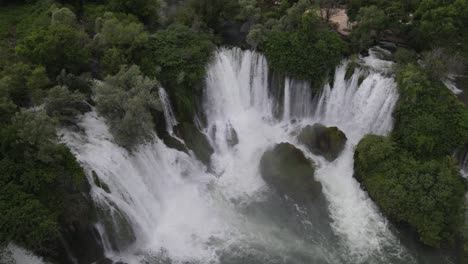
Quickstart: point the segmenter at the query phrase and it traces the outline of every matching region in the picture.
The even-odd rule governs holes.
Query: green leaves
[[[151,114],[151,110],[161,110],[158,93],[157,94],[158,82],[142,75],[138,66],[134,65],[130,67],[123,66],[116,75],[107,77],[104,82],[96,83],[94,87],[96,106],[99,113],[106,118],[109,124],[111,132],[118,143],[128,148],[132,148],[140,144],[152,139],[154,130],[154,122]]]
[[[459,174],[457,166],[452,158],[444,157],[428,161],[420,160],[396,145],[391,139],[372,135],[368,135],[359,142],[355,154],[355,176],[366,188],[370,196],[390,219],[408,224],[417,231],[423,244],[439,248],[444,243],[454,242],[454,236],[461,223],[461,217],[463,213],[465,187],[462,179]]]
[[[66,25],[59,24],[50,26],[46,29],[33,32],[30,36],[26,37],[22,43],[16,47],[17,53],[31,62],[35,64],[44,65],[48,71],[49,75],[54,77],[59,74],[61,69],[65,69],[70,72],[77,73],[88,67],[90,56],[89,50],[87,47],[89,40],[87,36],[84,32]]]
[[[421,159],[428,159],[452,154],[455,149],[468,141],[468,111],[447,88],[438,82],[430,82],[427,76],[420,67],[411,64],[400,68],[397,72],[398,87],[400,92],[400,99],[395,113],[396,123],[392,136],[399,145]]]
[[[194,99],[201,94],[203,82],[206,74],[205,68],[211,57],[215,47],[212,41],[212,36],[209,34],[198,32],[188,27],[181,25],[175,24],[164,30],[160,30],[156,34],[152,35],[140,59],[140,64],[144,73],[150,76],[157,76],[163,85],[168,91],[174,104],[179,120],[192,120],[195,110]]]
[[[264,48],[267,59],[273,69],[283,72],[295,78],[309,80],[315,84],[320,85],[324,80],[328,71],[333,71],[334,67],[340,62],[346,49],[345,43],[338,37],[336,33],[326,30],[320,30],[309,36],[301,31],[292,33],[284,31],[273,31],[268,36]]]

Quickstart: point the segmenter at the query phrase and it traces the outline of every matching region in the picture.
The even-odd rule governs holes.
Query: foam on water
[[[160,263],[155,258],[169,257],[174,263],[360,263],[411,263],[411,259],[389,229],[387,222],[353,177],[353,148],[366,133],[387,134],[392,128],[391,114],[398,98],[394,80],[383,75],[381,69],[390,65],[373,56],[366,60],[370,69],[367,78],[358,86],[360,70],[356,71],[350,80],[345,80],[346,62],[337,68],[333,87],[327,86],[313,99],[310,83],[286,78],[284,83],[283,112],[280,121],[273,116],[275,101],[270,94],[268,84],[268,65],[264,56],[256,52],[220,48],[208,68],[203,103],[207,124],[204,130],[215,150],[209,170],[191,155],[168,148],[160,141],[145,145],[131,153],[115,144],[103,119],[92,112],[85,115],[80,124],[85,132],[63,131],[63,140],[89,172],[93,170],[109,187],[111,194],[93,185],[92,192],[93,198],[100,206],[118,208],[130,222],[135,232],[136,240],[131,247],[118,250],[109,246],[106,253],[115,259],[123,259],[130,263],[139,263],[143,258],[152,263]],[[281,142],[289,142],[296,145],[318,164],[317,177],[322,184],[329,206],[331,221],[326,228],[314,226],[306,208],[302,208],[274,194],[259,175],[259,161],[264,151]],[[302,127],[316,122],[336,126],[345,132],[349,140],[341,156],[331,163],[310,153],[296,142],[294,135]],[[164,90],[160,90],[166,119],[170,129],[176,122]],[[231,139],[234,132],[240,142],[233,146]]]

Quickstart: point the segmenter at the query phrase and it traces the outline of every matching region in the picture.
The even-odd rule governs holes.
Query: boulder
[[[176,136],[184,140],[186,147],[194,152],[195,156],[202,162],[207,166],[209,166],[212,155],[214,151],[206,135],[199,131],[194,125],[187,122],[183,122],[174,127],[174,132]]]
[[[227,142],[230,147],[232,147],[238,144],[239,142],[238,136],[236,130],[230,125],[229,125],[226,136]]]
[[[288,143],[281,143],[276,145],[273,149],[266,151],[263,155],[260,162],[260,169],[261,175],[264,180],[268,184],[280,194],[288,196],[299,202],[314,201],[318,199],[324,200],[321,183],[314,179],[314,163],[305,157],[302,151],[298,149],[294,146]]]
[[[316,155],[320,155],[324,157],[329,161],[332,161],[336,159],[342,151],[344,149],[347,138],[345,134],[336,127],[327,127],[321,124],[315,124],[312,126],[309,125],[303,128],[297,138],[299,142],[305,145],[310,151]]]

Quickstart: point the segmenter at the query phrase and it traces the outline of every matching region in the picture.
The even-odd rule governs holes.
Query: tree
[[[167,4],[162,0],[110,0],[109,3],[111,9],[118,12],[129,13],[133,14],[137,16],[145,23],[151,25],[155,25],[158,23],[163,23],[165,19],[163,11]]]
[[[93,41],[94,46],[102,56],[101,58],[101,62],[107,74],[114,74],[118,72],[121,65],[128,64],[136,60],[136,57],[149,39],[148,33],[144,30],[144,26],[132,15],[119,16],[118,18],[114,13],[106,12],[102,18],[100,17],[96,19],[96,34]]]
[[[56,86],[48,91],[48,95],[45,101],[45,110],[49,116],[57,118],[60,122],[65,123],[74,123],[78,115],[85,112],[90,110],[90,106],[86,103],[84,95],[77,91],[72,92],[65,86]]]
[[[0,81],[0,96],[4,96],[20,107],[28,107],[40,103],[44,89],[48,86],[50,82],[46,74],[45,70],[42,66],[36,67],[23,63],[15,63],[3,71],[0,75],[1,76]]]
[[[153,130],[155,125],[151,113],[152,110],[161,110],[158,93],[157,94],[158,82],[142,75],[138,66],[134,65],[130,67],[123,66],[119,72],[113,76],[109,76],[102,82],[96,83],[94,87],[96,106],[98,113],[105,117],[109,123],[110,131],[113,135],[116,142],[130,149],[148,141],[153,138]]]
[[[359,11],[357,18],[357,27],[352,31],[351,38],[353,46],[359,51],[368,48],[376,43],[380,39],[382,31],[386,28],[388,20],[386,15],[384,11],[373,5],[368,7],[362,7]]]
[[[158,31],[156,34],[152,35],[141,55],[138,64],[142,66],[143,72],[150,76],[158,76],[162,84],[168,91],[174,104],[179,120],[192,120],[195,112],[195,98],[201,95],[203,83],[206,75],[206,65],[212,56],[212,52],[215,47],[212,41],[212,35],[198,32],[186,26],[175,24],[166,29]]]
[[[76,16],[70,9],[63,7],[64,8],[60,8],[54,7],[56,8],[52,8],[51,23],[53,25],[66,25],[72,27],[76,27],[77,25],[77,20]]]
[[[422,69],[415,65],[409,65],[397,71],[397,77],[398,87],[400,94],[400,99],[394,114],[395,120],[395,126],[392,136],[397,143],[404,149],[420,159],[431,159],[447,155],[452,155],[455,149],[468,142],[468,111],[448,89],[441,82],[431,82],[429,78]]]
[[[56,123],[42,111],[36,112],[29,110],[23,110],[14,115],[10,122],[0,128],[0,178],[0,223],[0,244],[13,242],[43,256],[56,256],[58,246],[62,243],[60,239],[60,220],[64,215],[64,209],[71,206],[75,206],[68,197],[83,191],[82,185],[86,179],[84,173],[74,157],[64,145],[57,144],[55,127]]]
[[[431,80],[438,81],[447,78],[451,75],[456,75],[464,73],[464,59],[462,55],[458,53],[450,54],[446,49],[442,48],[435,48],[431,50],[423,53],[421,64],[427,73]]]
[[[33,32],[30,36],[26,37],[16,49],[18,54],[33,63],[45,66],[49,75],[54,77],[59,74],[61,69],[65,69],[70,72],[77,73],[87,68],[90,57],[90,53],[87,47],[89,40],[87,36],[84,32],[66,25],[59,24],[57,25],[52,25],[45,29]]]

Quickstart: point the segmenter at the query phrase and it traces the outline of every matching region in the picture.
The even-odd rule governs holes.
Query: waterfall
[[[284,104],[284,111],[283,118],[286,119],[302,118],[310,116],[312,113],[314,105],[312,103],[312,90],[310,82],[299,80],[297,80],[286,77],[285,79]]]
[[[84,132],[64,130],[62,134],[63,141],[67,144],[91,176],[93,172],[109,186],[109,193],[93,184],[91,193],[99,208],[113,208],[119,217],[111,215],[111,222],[127,222],[133,232],[131,245],[112,245],[111,236],[105,253],[115,260],[122,260],[129,263],[160,263],[169,260],[173,263],[415,263],[415,256],[401,244],[386,220],[352,176],[354,147],[366,133],[385,135],[392,130],[392,113],[398,98],[395,82],[386,69],[391,63],[378,58],[373,54],[363,62],[368,68],[365,79],[359,85],[359,78],[363,73],[359,68],[349,80],[345,80],[346,62],[337,67],[333,86],[325,85],[320,94],[312,98],[310,83],[289,78],[284,79],[283,112],[278,120],[274,114],[276,99],[270,93],[268,85],[269,69],[265,57],[259,52],[220,48],[208,68],[202,106],[207,122],[203,129],[214,149],[210,170],[192,156],[166,147],[161,140],[141,146],[131,153],[115,144],[103,119],[93,112],[84,115],[79,125]],[[318,226],[307,208],[275,194],[265,183],[259,174],[259,162],[263,153],[274,145],[282,142],[294,144],[317,163],[316,177],[322,184],[324,193],[329,203],[330,222]],[[311,153],[298,143],[294,135],[303,127],[317,122],[330,126],[337,126],[347,135],[348,141],[344,151],[335,161],[329,162]],[[169,131],[176,122],[165,92],[161,89],[160,94]],[[231,140],[235,133],[237,141],[234,145]],[[101,230],[106,221],[101,220]]]
[[[162,105],[166,124],[166,129],[168,133],[172,135],[173,133],[173,128],[178,124],[172,109],[169,98],[164,88],[160,87],[162,88],[159,88],[159,93],[160,101]]]
[[[30,252],[11,243],[4,248],[5,249],[0,249],[0,263],[5,264],[46,264],[43,260],[42,258],[36,256]]]

